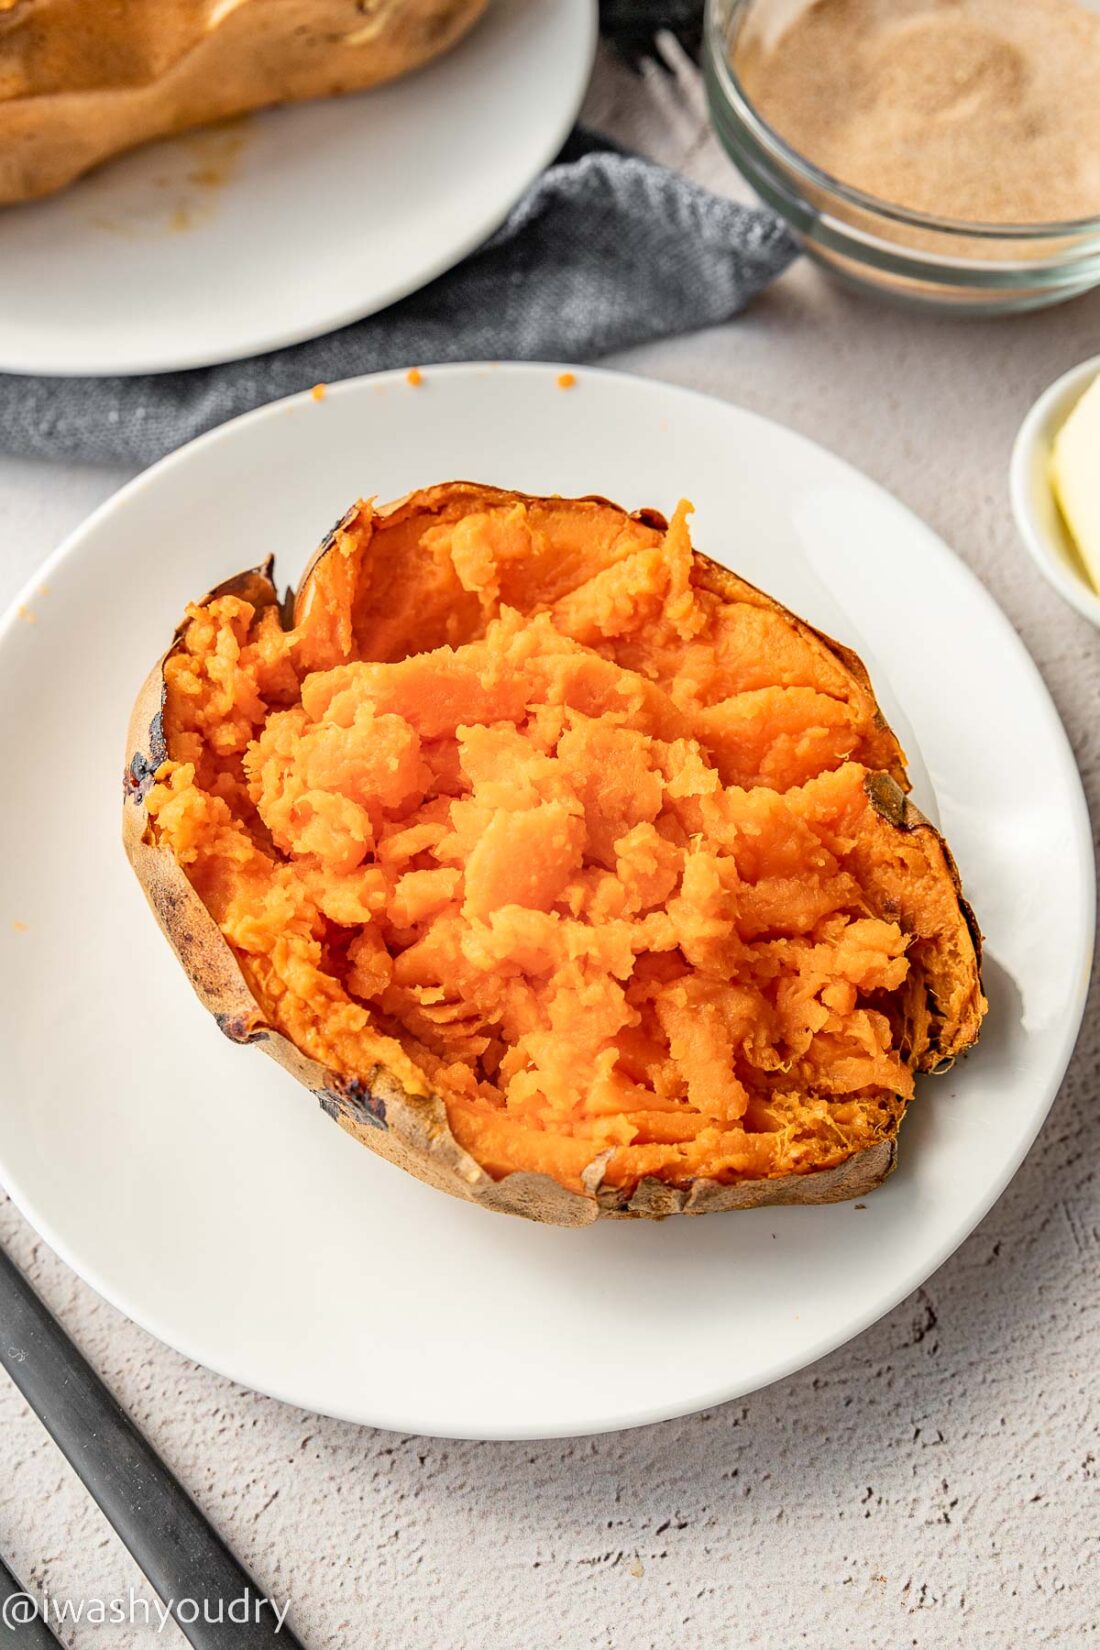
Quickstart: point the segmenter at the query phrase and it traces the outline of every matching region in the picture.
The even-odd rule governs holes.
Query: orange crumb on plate
[[[17,610],[17,615],[20,620],[26,623],[31,624],[37,622],[37,617],[33,611],[25,605],[20,605]]]
[[[409,385],[413,387],[418,387],[422,385],[423,381],[423,374],[419,368],[413,367],[408,370],[406,374],[406,380]]]
[[[323,383],[319,383],[314,385],[310,392],[312,398],[316,401],[321,401],[326,397],[327,391],[327,385]]]
[[[575,373],[571,371],[565,371],[558,375],[556,381],[557,387],[564,390],[573,388],[577,382]]]
[[[12,924],[13,931],[17,933],[23,933],[27,932],[27,924],[19,919],[15,919]]]

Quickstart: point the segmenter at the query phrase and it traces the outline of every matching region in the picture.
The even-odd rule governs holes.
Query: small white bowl
[[[1053,439],[1084,392],[1100,374],[1100,355],[1075,367],[1054,382],[1032,407],[1021,427],[1014,446],[1011,464],[1011,499],[1016,522],[1030,554],[1046,578],[1075,609],[1100,629],[1100,595],[1093,589],[1060,512],[1050,480],[1050,462]]]

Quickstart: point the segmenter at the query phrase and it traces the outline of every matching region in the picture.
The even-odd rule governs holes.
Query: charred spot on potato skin
[[[139,803],[143,801],[154,780],[155,766],[140,752],[135,752],[124,772],[123,785],[124,795],[126,799]]]
[[[234,1014],[218,1013],[214,1017],[220,1030],[228,1038],[238,1044],[248,1044],[266,1041],[269,1035],[267,1030],[254,1024],[250,1015],[244,1012],[239,1012]]]
[[[342,514],[321,541],[320,551],[326,551],[332,547],[340,533],[349,529],[359,514],[359,505],[357,502]]]
[[[375,1068],[368,1080],[354,1079],[334,1079],[333,1085],[315,1092],[322,1108],[328,1116],[337,1121],[343,1116],[350,1121],[383,1130],[387,1130],[386,1105],[381,1095],[372,1092],[371,1084],[381,1068]]]
[[[125,798],[141,803],[154,782],[156,770],[169,758],[164,728],[163,710],[159,710],[153,718],[149,726],[148,755],[141,751],[135,751],[124,772],[123,785]]]
[[[158,767],[167,760],[169,755],[164,726],[164,713],[162,708],[152,718],[149,729],[149,746],[150,760],[154,768]]]

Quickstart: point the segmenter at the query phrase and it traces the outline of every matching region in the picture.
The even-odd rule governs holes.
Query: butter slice
[[[1077,403],[1055,436],[1051,457],[1050,476],[1056,499],[1093,587],[1100,592],[1100,380],[1098,376]]]

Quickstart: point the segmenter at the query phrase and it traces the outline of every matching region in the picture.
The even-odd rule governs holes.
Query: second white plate
[[[397,373],[269,407],[209,434],[131,483],[76,533],[0,630],[0,954],[0,1178],[47,1241],[100,1292],[163,1340],[231,1377],[307,1408],[411,1432],[480,1437],[547,1436],[617,1428],[713,1405],[795,1370],[853,1335],[920,1284],[974,1227],[1022,1160],[1060,1083],[1083,1011],[1095,920],[1091,840],[1077,769],[1049,697],[1013,630],[975,579],[924,525],[868,480],[804,439],[740,409],[660,384],[586,370],[566,392],[548,366],[431,369],[415,390]],[[282,579],[295,579],[313,544],[358,493],[385,496],[457,475],[537,492],[592,493],[670,511],[682,493],[696,501],[695,541],[841,638],[861,644],[914,726],[964,878],[986,933],[990,1015],[980,1047],[948,1077],[923,1083],[903,1129],[898,1173],[862,1206],[794,1208],[563,1231],[487,1214],[413,1182],[337,1129],[306,1092],[256,1051],[229,1045],[198,1004],[148,911],[119,845],[124,736],[131,700],[189,598],[274,551]]]
[[[589,76],[597,31],[595,0],[493,0],[488,13],[454,51],[420,72],[368,93],[261,112],[236,124],[146,146],[103,166],[54,197],[0,210],[0,371],[74,375],[139,374],[210,365],[307,339],[375,312],[431,280],[485,240],[560,146],[576,116]]]

